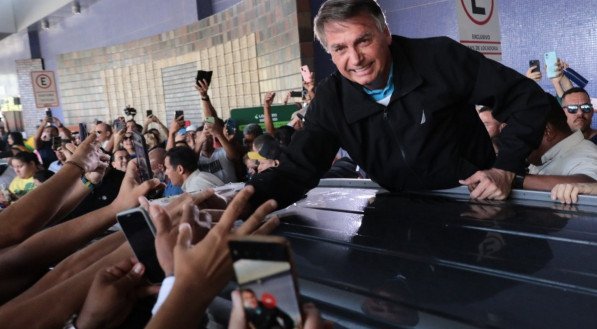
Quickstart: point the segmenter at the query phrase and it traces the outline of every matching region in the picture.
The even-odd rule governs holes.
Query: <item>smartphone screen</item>
[[[540,61],[538,60],[530,60],[529,63],[529,67],[536,67],[530,72],[539,72],[540,70]]]
[[[215,122],[215,118],[211,116],[207,117],[206,117],[204,121],[205,123],[214,124]]]
[[[147,212],[143,208],[139,207],[121,212],[117,214],[117,219],[136,257],[145,267],[145,276],[149,282],[154,284],[161,283],[165,276],[159,264],[155,248],[155,229]]]
[[[179,117],[184,115],[184,111],[180,110],[176,110],[175,113],[175,118],[173,119],[177,120]],[[181,119],[184,120],[184,117]]]
[[[143,182],[153,178],[153,174],[151,170],[147,149],[144,137],[140,134],[134,131],[132,134],[135,152],[139,174],[139,177],[142,183]]]
[[[125,129],[126,125],[125,124],[122,120],[118,119],[114,121],[114,128],[116,132],[120,131],[124,129]]]
[[[152,110],[147,110],[146,113],[146,117],[149,117],[153,115]]]
[[[47,109],[49,110],[46,110],[46,115],[48,118],[52,118],[53,116],[51,109]]]
[[[290,94],[291,97],[302,97],[303,95],[302,91],[291,91]]]
[[[88,136],[87,125],[86,123],[79,123],[79,134],[81,142],[85,140],[87,137]]]
[[[209,71],[199,70],[197,72],[196,81],[197,85],[200,80],[206,80],[206,81],[208,85],[210,84],[213,73],[213,71]]]
[[[311,81],[311,74],[308,66],[306,65],[302,66],[301,67],[301,74],[303,78],[303,79],[306,83],[310,83]]]
[[[62,138],[59,136],[56,136],[52,137],[52,149],[54,150],[58,150],[62,145]]]
[[[545,53],[545,63],[547,67],[547,77],[551,79],[551,78],[555,78],[557,75],[556,67],[557,61],[557,56],[555,51],[550,51],[552,52]]]
[[[236,278],[240,287],[240,291],[246,318],[251,327],[262,328],[302,328],[302,317],[298,301],[298,292],[288,243],[283,237],[265,236],[251,236],[231,240],[229,244]]]

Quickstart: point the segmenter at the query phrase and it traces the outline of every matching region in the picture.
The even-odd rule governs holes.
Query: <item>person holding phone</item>
[[[47,169],[51,163],[57,160],[57,158],[52,148],[52,138],[60,135],[57,127],[53,125],[53,117],[49,117],[45,116],[42,120],[37,130],[34,138],[36,150],[41,158],[41,162],[45,169]]]
[[[469,188],[471,198],[503,200],[509,196],[515,176],[525,173],[525,156],[540,143],[549,102],[540,87],[522,75],[446,37],[411,39],[391,34],[382,10],[375,0],[327,0],[321,6],[314,22],[316,36],[338,69],[318,86],[317,95],[310,105],[304,129],[295,134],[287,151],[282,154],[280,166],[255,175],[249,182],[257,191],[252,201],[254,206],[269,198],[275,198],[280,206],[284,207],[299,199],[310,189],[316,186],[320,178],[329,168],[341,145],[355,161],[376,182],[389,191],[445,189],[463,185]],[[502,131],[500,153],[496,156],[490,139],[474,108],[475,103],[491,107],[495,118],[508,126]]]

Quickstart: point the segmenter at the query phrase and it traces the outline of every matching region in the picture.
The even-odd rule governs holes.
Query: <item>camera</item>
[[[134,117],[137,113],[137,110],[134,108],[130,107],[128,104],[124,110],[125,115]]]

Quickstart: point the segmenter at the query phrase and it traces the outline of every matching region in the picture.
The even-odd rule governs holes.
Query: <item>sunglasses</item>
[[[580,109],[583,113],[591,113],[593,110],[593,106],[594,105],[586,103],[588,104],[570,105],[569,105],[562,107],[566,109],[568,113],[573,114],[578,113],[576,112]]]
[[[126,136],[122,139],[125,140],[131,140],[134,138],[131,136]]]

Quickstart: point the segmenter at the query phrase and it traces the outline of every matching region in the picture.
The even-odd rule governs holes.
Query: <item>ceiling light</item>
[[[41,28],[44,30],[48,30],[49,28],[49,22],[47,18],[45,18],[41,20]]]
[[[74,15],[82,13],[81,12],[81,7],[79,2],[77,1],[73,1],[71,8],[71,10]]]

